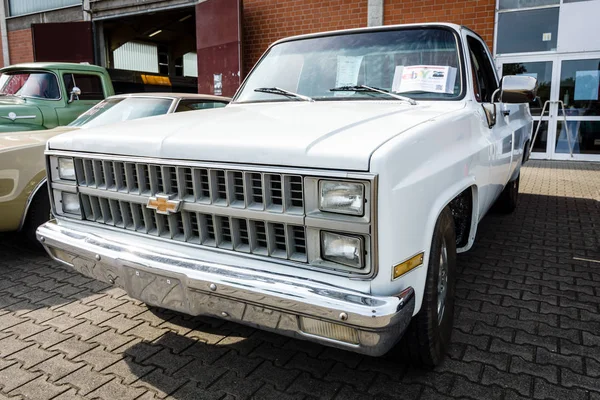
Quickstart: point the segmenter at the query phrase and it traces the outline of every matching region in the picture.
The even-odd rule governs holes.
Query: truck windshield
[[[130,120],[158,115],[166,114],[171,106],[173,99],[142,97],[127,97],[125,98],[112,98],[104,100],[93,107],[69,124],[71,126],[86,128],[91,128],[111,123],[115,123]]]
[[[255,68],[236,96],[234,102],[289,101],[298,101],[298,97],[282,95],[281,89],[315,100],[396,100],[391,96],[380,92],[364,90],[348,90],[352,87],[366,86],[420,100],[456,99],[462,95],[462,73],[456,35],[449,29],[434,27],[430,28],[411,28],[341,34],[295,40],[278,44],[272,47]]]
[[[4,73],[0,76],[0,95],[16,95],[26,97],[30,97],[55,100],[60,98],[60,92],[56,76],[54,74],[46,72],[10,72]]]

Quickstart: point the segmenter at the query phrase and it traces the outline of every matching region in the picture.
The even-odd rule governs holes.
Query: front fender
[[[416,296],[415,313],[420,310],[427,275],[430,247],[437,218],[445,206],[466,189],[474,187],[473,194],[474,202],[469,243],[466,248],[472,244],[481,206],[479,185],[489,179],[489,142],[486,137],[480,134],[478,117],[467,109],[421,125],[387,143],[374,153],[371,162],[371,171],[379,174],[378,213],[378,275],[373,279],[371,289],[373,294],[392,293],[408,286],[414,287]],[[394,266],[421,252],[424,254],[423,264],[393,281],[392,274]]]

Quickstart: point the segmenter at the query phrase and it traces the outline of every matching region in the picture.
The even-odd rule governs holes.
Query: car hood
[[[288,102],[241,104],[233,104],[221,109],[205,110],[136,120],[57,136],[49,141],[50,149],[184,160],[207,161],[368,171],[371,154],[382,144],[406,130],[444,114],[464,107],[464,102],[421,102],[417,105],[396,101],[375,101]]]
[[[46,130],[0,133],[0,153],[11,151],[22,148],[26,148],[36,146],[45,146],[47,140],[57,135],[74,130],[79,128],[64,126]]]

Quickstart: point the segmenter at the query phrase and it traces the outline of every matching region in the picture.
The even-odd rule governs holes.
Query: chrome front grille
[[[159,165],[118,161],[75,158],[77,180],[81,197],[83,219],[154,236],[192,244],[307,263],[306,230],[303,224],[304,212],[303,177],[298,175],[183,166]],[[182,211],[166,216],[146,207],[149,197],[162,194],[183,202]]]

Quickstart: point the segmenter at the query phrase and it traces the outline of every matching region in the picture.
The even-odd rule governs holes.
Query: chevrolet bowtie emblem
[[[172,200],[167,196],[161,195],[157,195],[149,198],[147,204],[147,208],[156,210],[157,213],[162,214],[169,215],[178,212],[183,202],[179,200]]]

